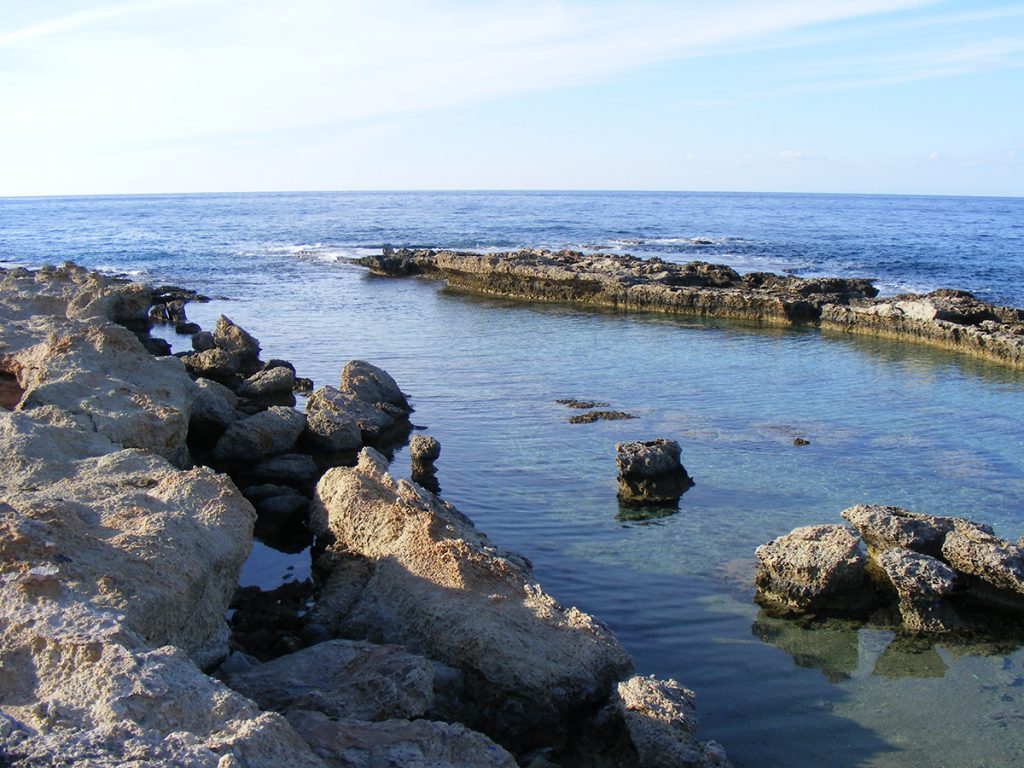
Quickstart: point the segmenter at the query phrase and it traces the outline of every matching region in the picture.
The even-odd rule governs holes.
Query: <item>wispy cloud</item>
[[[0,31],[0,47],[29,43],[38,39],[71,31],[91,25],[96,25],[110,19],[138,14],[170,7],[184,5],[183,0],[149,0],[145,2],[132,2],[106,5],[71,13],[60,17],[47,19],[22,28],[4,32]]]

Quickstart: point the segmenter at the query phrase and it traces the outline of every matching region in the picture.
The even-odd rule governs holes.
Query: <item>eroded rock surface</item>
[[[954,608],[944,599],[957,588],[958,576],[954,570],[936,558],[906,549],[893,548],[880,553],[878,563],[897,592],[899,600],[899,609],[904,627],[912,631],[935,632],[948,632],[960,629],[963,625]]]
[[[530,565],[521,557],[496,547],[455,508],[405,481],[396,482],[386,471],[386,460],[372,449],[363,449],[357,467],[329,469],[318,484],[310,522],[316,534],[329,537],[336,547],[372,562],[372,572],[352,606],[344,625],[376,641],[394,643],[461,670],[467,676],[463,721],[516,744],[548,743],[576,711],[601,702],[612,683],[632,666],[629,657],[608,630],[595,619],[573,608],[563,608],[530,579]]]
[[[840,515],[854,526],[871,549],[881,552],[893,548],[902,548],[933,556],[939,555],[945,536],[955,527],[953,518],[934,516],[912,512],[899,507],[876,505],[857,505],[843,511]]]
[[[616,461],[618,468],[618,497],[621,501],[638,503],[657,502],[674,502],[694,483],[681,463],[681,448],[677,442],[661,438],[651,441],[620,443],[616,445]]]
[[[758,569],[755,578],[759,601],[788,612],[799,613],[825,609],[836,612],[861,610],[870,603],[870,593],[865,574],[866,555],[861,551],[860,540],[849,527],[841,525],[804,526],[757,548]]]

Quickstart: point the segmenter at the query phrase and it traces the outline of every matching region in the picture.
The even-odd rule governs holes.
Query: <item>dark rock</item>
[[[290,484],[304,486],[311,484],[320,475],[316,462],[309,455],[292,453],[277,456],[259,463],[252,471],[255,476],[266,482]]]
[[[801,437],[796,437],[793,441],[793,445],[799,447],[805,446],[810,444],[811,442]]]
[[[588,400],[566,399],[559,399],[555,401],[558,404],[566,406],[570,408],[581,409],[602,408],[607,407],[609,403],[600,401]]]
[[[625,502],[663,502],[676,500],[695,483],[680,462],[681,448],[677,442],[665,439],[656,439],[651,441],[616,444],[616,460],[618,467],[618,498]]]
[[[272,407],[265,411],[232,423],[218,441],[214,450],[214,458],[219,461],[232,461],[257,462],[275,455],[287,453],[293,450],[300,435],[304,431],[306,420],[305,415],[290,408],[282,407]]]
[[[348,451],[358,449],[362,444],[362,432],[354,414],[333,408],[338,403],[327,398],[310,399],[307,409],[307,419],[306,430],[303,437],[316,450],[327,452]]]
[[[148,352],[156,357],[170,356],[172,352],[171,346],[165,339],[150,336],[147,334],[139,335],[139,340]]]
[[[262,370],[254,374],[240,383],[237,391],[240,396],[258,399],[281,393],[291,394],[295,379],[293,370],[285,366],[279,366]]]
[[[263,591],[256,587],[238,588],[231,605],[234,611],[230,618],[231,640],[235,647],[262,661],[268,661],[291,651],[296,642],[302,647],[298,637],[303,627],[308,623],[306,617],[307,603],[312,595],[312,584],[309,580],[300,582],[289,582],[273,590]]]
[[[802,527],[757,548],[758,569],[755,578],[758,602],[792,614],[818,611],[836,614],[863,611],[873,604],[874,598],[865,574],[866,556],[861,550],[860,541],[851,529],[842,525],[819,525]]]
[[[311,378],[301,377],[296,377],[293,387],[293,392],[301,394],[308,394],[312,392],[314,388],[314,383]]]
[[[236,355],[219,348],[215,348],[182,356],[181,358],[187,370],[194,375],[214,380],[223,383],[233,381],[240,369],[241,363],[240,358]]]
[[[289,361],[275,358],[264,363],[262,369],[264,371],[268,371],[275,368],[285,368],[291,371],[294,376],[296,372],[295,366]]]
[[[409,446],[410,456],[413,463],[420,464],[431,464],[439,458],[441,451],[441,445],[436,439],[429,435],[417,434],[411,440]]]
[[[592,411],[585,413],[572,416],[568,420],[571,424],[593,423],[600,420],[610,420],[608,421],[636,419],[637,417],[627,413],[619,411],[605,411]]]
[[[192,335],[191,341],[193,349],[198,352],[202,352],[216,348],[216,344],[212,333],[208,331],[200,331]]]
[[[230,389],[212,380],[200,377],[195,380],[197,392],[193,400],[190,417],[188,438],[190,446],[213,447],[228,427],[241,417],[235,409],[237,398]]]
[[[180,335],[187,335],[191,336],[199,333],[202,329],[197,323],[191,322],[180,322],[175,324],[175,332]]]

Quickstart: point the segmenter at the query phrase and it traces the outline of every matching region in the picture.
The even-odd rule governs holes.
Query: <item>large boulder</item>
[[[461,670],[467,676],[463,710],[453,715],[495,737],[519,745],[550,742],[577,714],[603,701],[611,684],[631,668],[631,659],[604,625],[574,608],[564,608],[532,582],[529,564],[522,557],[496,547],[453,507],[405,480],[397,482],[387,473],[387,460],[373,449],[362,450],[357,467],[330,469],[319,481],[311,511],[311,528],[339,549],[372,562],[372,572],[343,622],[348,630],[378,642],[392,642]]]
[[[940,554],[945,537],[954,527],[956,518],[940,517],[911,512],[899,507],[861,504],[844,510],[840,515],[855,527],[871,550],[879,552],[894,548],[901,548],[936,557]]]
[[[957,588],[958,578],[956,572],[936,558],[903,548],[894,548],[883,551],[876,561],[896,591],[899,599],[899,608],[904,628],[914,631],[936,633],[955,631],[962,627],[962,622],[953,607],[944,599]]]
[[[399,647],[338,639],[324,642],[251,668],[239,674],[230,675],[226,680],[231,687],[256,701],[263,709],[284,712],[293,709],[317,711],[334,718],[374,721],[421,718],[434,706],[434,665],[425,658],[411,654]]]
[[[817,525],[802,527],[757,548],[758,567],[755,578],[758,599],[762,604],[791,613],[822,611],[832,613],[855,612],[867,608],[873,599],[865,574],[866,556],[861,549],[860,540],[849,527],[841,525]]]
[[[621,501],[635,503],[675,502],[694,483],[681,463],[681,448],[676,441],[661,438],[651,441],[620,443],[616,445],[616,461],[618,468],[618,496]]]
[[[290,452],[295,448],[298,439],[305,428],[306,422],[305,415],[291,408],[283,406],[276,406],[232,423],[218,441],[214,449],[214,459],[225,462],[235,461],[258,462],[269,457]]]
[[[362,447],[362,432],[354,416],[342,411],[336,411],[329,407],[319,407],[315,405],[312,409],[307,406],[307,423],[304,438],[315,450],[329,453],[354,450]]]
[[[322,713],[298,710],[289,713],[288,718],[293,727],[319,756],[329,765],[344,768],[517,768],[517,763],[511,755],[484,735],[472,731],[460,724],[451,724],[426,720],[391,720],[376,722],[332,719]]]
[[[240,383],[237,391],[240,396],[256,399],[291,393],[295,382],[294,371],[284,366],[280,366],[259,371]]]
[[[240,414],[236,411],[237,397],[230,389],[207,378],[197,378],[195,382],[195,393],[190,416],[188,437],[190,444],[213,447],[229,426],[241,418]]]
[[[382,403],[391,405],[407,414],[413,412],[406,396],[400,389],[394,379],[383,369],[361,360],[353,360],[348,362],[342,372],[340,382],[340,390],[351,394],[360,400],[371,405]]]
[[[307,403],[307,412],[311,418],[316,418],[314,437],[327,445],[331,441],[339,443],[347,438],[351,431],[349,424],[355,424],[359,429],[361,443],[377,445],[395,428],[396,414],[390,412],[360,398],[349,392],[343,392],[327,384],[317,389],[310,397]],[[320,419],[314,415],[321,411],[330,415],[330,419]]]
[[[219,348],[213,348],[182,355],[181,359],[187,370],[195,376],[207,378],[223,383],[233,383],[241,367],[241,360],[238,355]]]

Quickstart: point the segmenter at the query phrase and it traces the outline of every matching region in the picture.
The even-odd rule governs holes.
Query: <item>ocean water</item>
[[[538,579],[558,599],[596,614],[611,626],[636,659],[639,672],[674,677],[697,691],[701,736],[722,741],[737,766],[1011,766],[1024,764],[1024,649],[1016,643],[927,643],[840,621],[806,625],[767,617],[752,601],[753,550],[798,525],[839,521],[839,511],[856,503],[896,504],[927,513],[964,515],[993,525],[1007,539],[1024,535],[1024,373],[927,347],[799,329],[520,303],[454,294],[433,281],[374,278],[342,257],[378,250],[382,244],[489,249],[545,245],[723,262],[741,269],[875,277],[885,293],[957,286],[1004,305],[1024,306],[1024,200],[836,196],[595,193],[351,193],[0,200],[0,261],[31,265],[73,259],[87,265],[193,287],[224,299],[189,307],[190,318],[207,327],[223,312],[261,338],[265,357],[285,357],[319,384],[334,383],[347,359],[364,358],[387,368],[413,400],[414,422],[442,441],[438,471],[443,493],[496,542],[530,556]],[[640,519],[615,501],[614,443],[663,436],[677,439],[695,484],[675,510]],[[570,411],[553,401],[568,397],[604,400],[639,417],[630,421],[569,425]],[[303,572],[302,563],[260,547],[244,578],[267,585]],[[407,475],[409,458],[400,450],[392,470]]]

